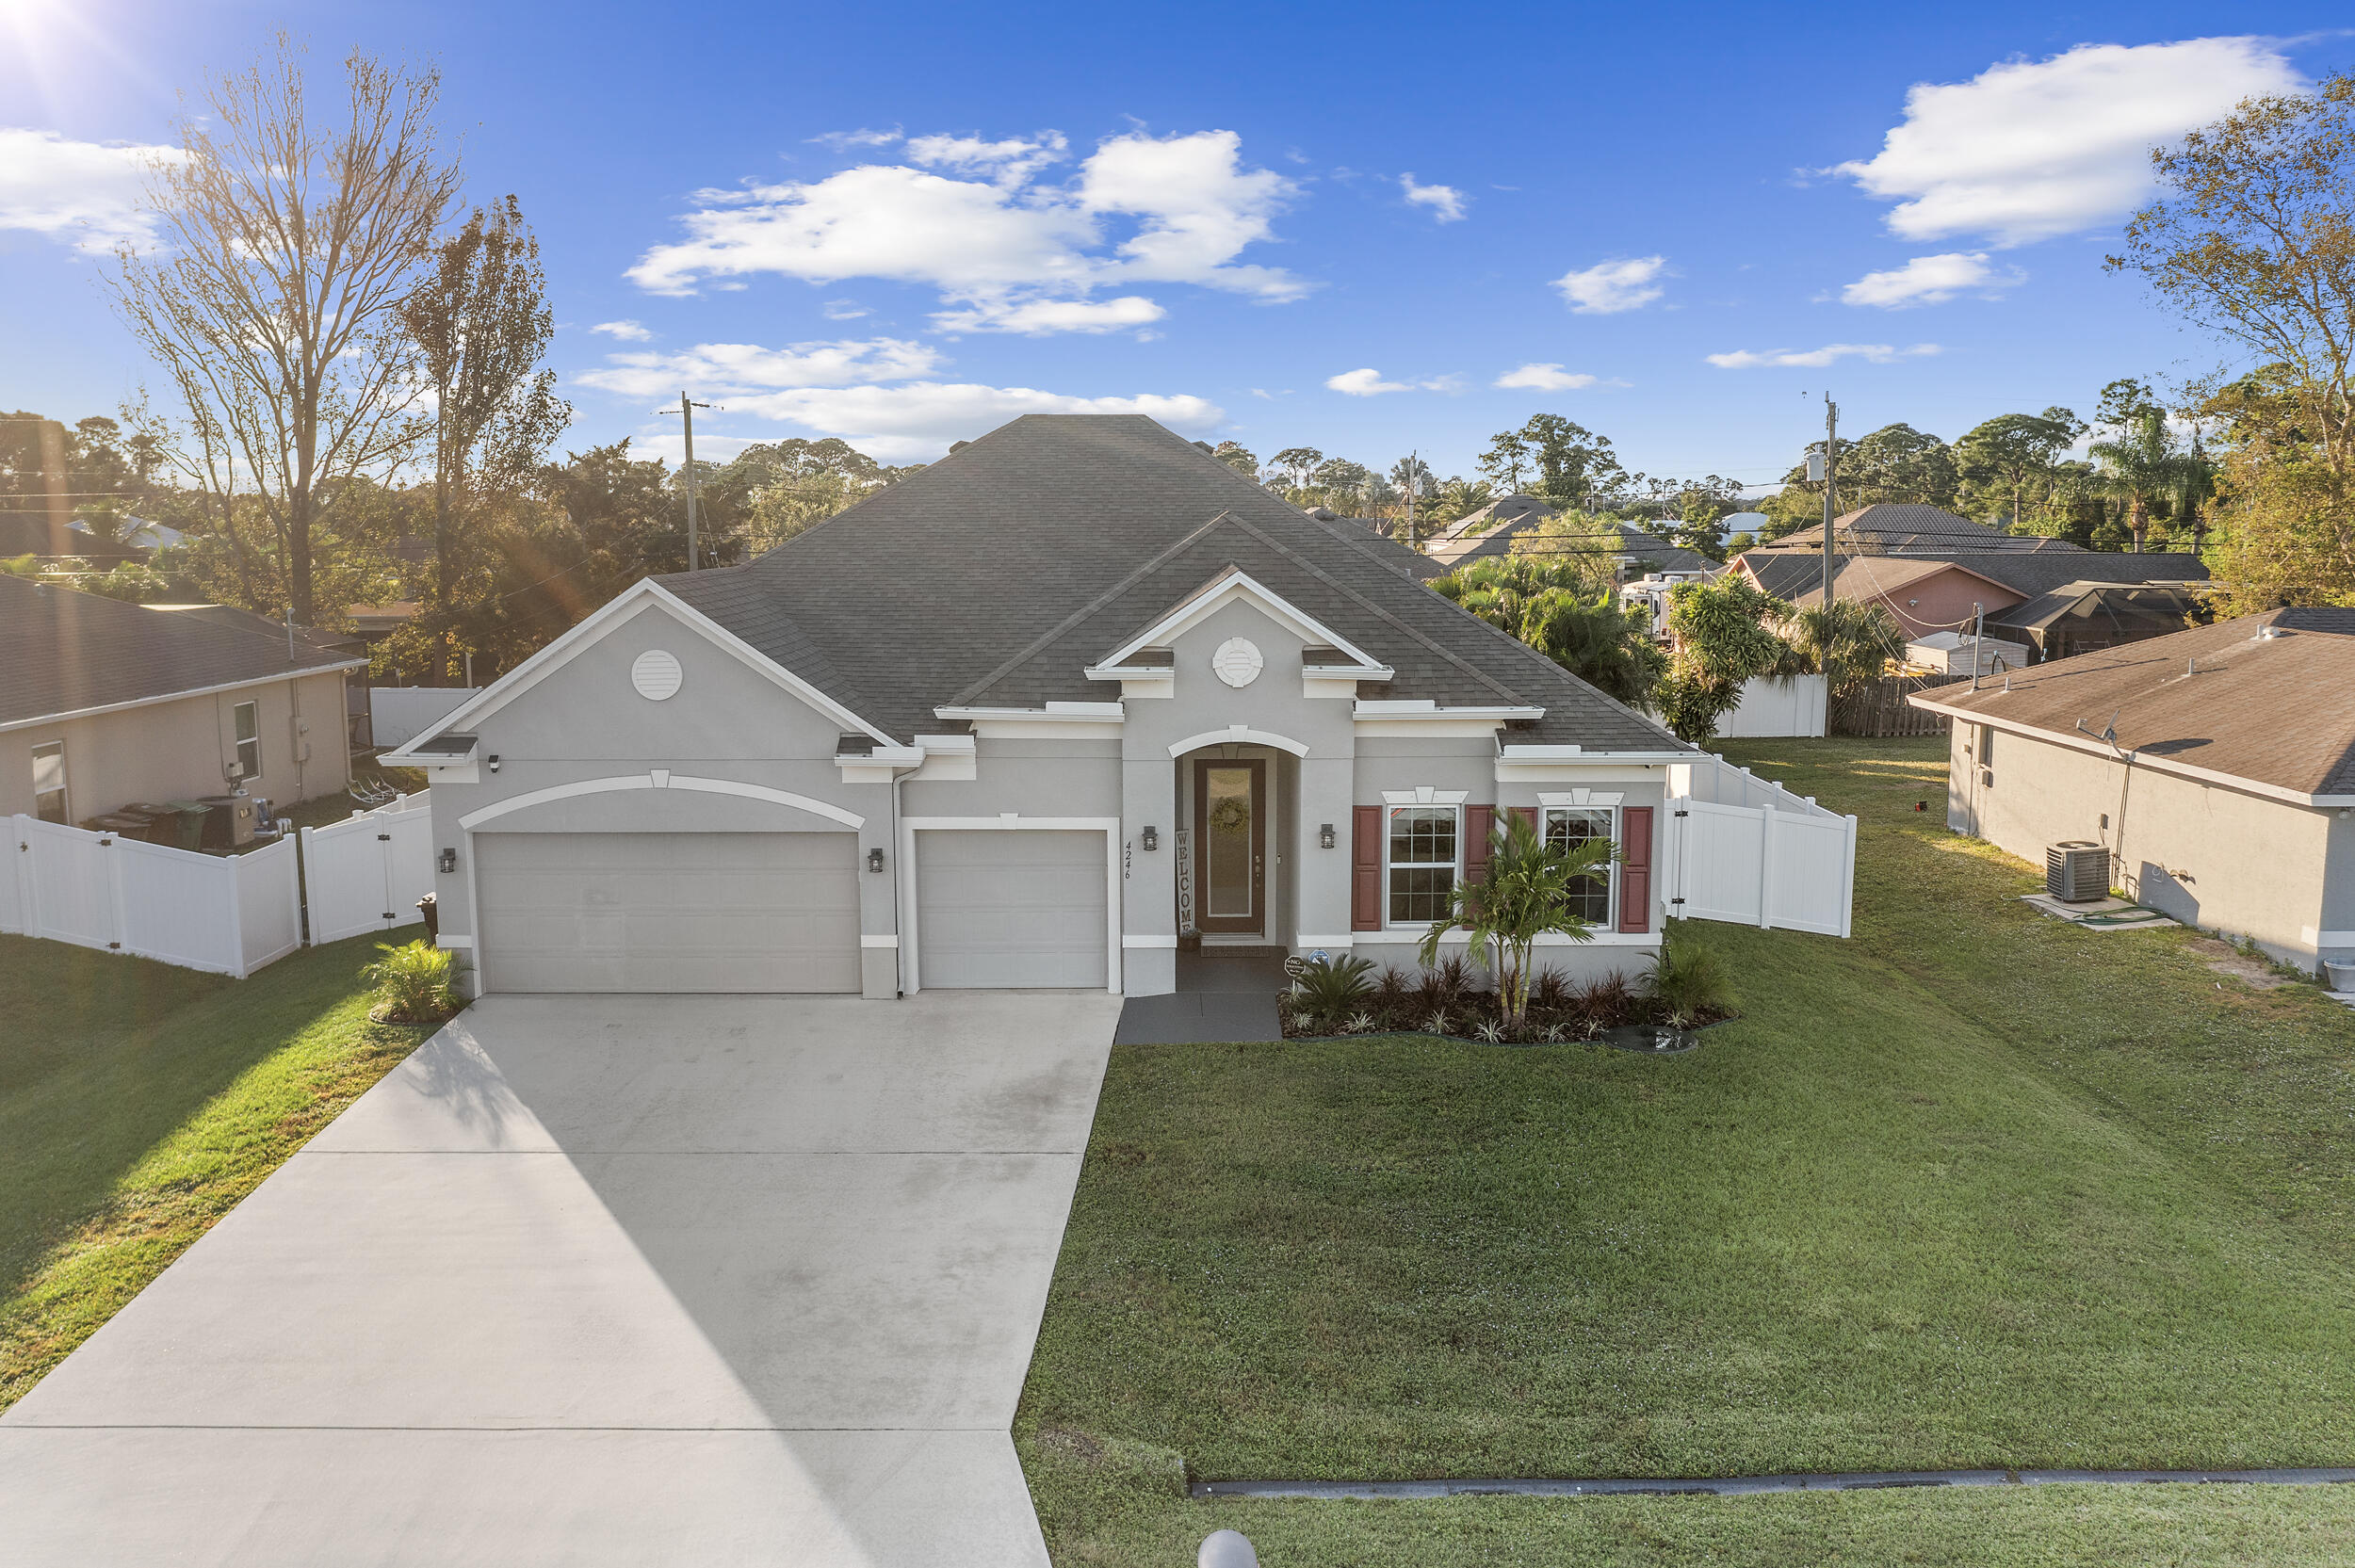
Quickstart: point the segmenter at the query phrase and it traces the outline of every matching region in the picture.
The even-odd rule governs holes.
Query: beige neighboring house
[[[2187,924],[2248,939],[2298,968],[2355,961],[2355,608],[2278,609],[2046,663],[1970,687],[1959,684],[1912,695],[1914,704],[1953,718],[1948,823],[2041,866],[2049,845],[2096,840],[2112,851],[2112,882],[2139,902]]]
[[[278,807],[347,789],[350,777],[345,720],[347,678],[367,661],[299,628],[290,653],[285,628],[226,606],[145,606],[0,574],[0,816],[22,814],[73,825],[133,803],[220,795],[237,787]]]

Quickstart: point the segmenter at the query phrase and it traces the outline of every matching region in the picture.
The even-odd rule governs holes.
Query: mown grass
[[[0,1410],[10,1405],[317,1132],[431,1032],[424,1027],[373,1024],[358,972],[378,939],[363,938],[301,951],[240,981],[50,942],[0,935]]]
[[[2341,1561],[2355,1554],[2355,1497],[2333,1491],[2054,1490],[1775,1499],[1202,1505],[1183,1499],[1182,1476],[1692,1475],[1957,1466],[2209,1466],[2355,1463],[2355,1273],[2345,1156],[2355,1107],[2355,1020],[2305,986],[2259,991],[2210,965],[2219,950],[2184,932],[2079,932],[2026,910],[2026,868],[1942,829],[1943,743],[1835,742],[1752,746],[1744,760],[1861,819],[1855,939],[1703,927],[1736,974],[1744,1013],[1692,1058],[1652,1061],[1588,1048],[1507,1051],[1420,1039],[1116,1050],[1016,1431],[1059,1561],[1169,1562],[1221,1523],[1246,1529],[1274,1561]]]

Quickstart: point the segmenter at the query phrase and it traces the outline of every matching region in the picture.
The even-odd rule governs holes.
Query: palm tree
[[[1818,604],[1777,616],[1777,630],[1793,651],[1795,669],[1770,669],[1769,674],[1817,673],[1826,676],[1829,696],[1841,697],[1882,674],[1890,660],[1903,656],[1906,641],[1902,629],[1885,605],[1861,600],[1836,600],[1828,606]]]
[[[2113,439],[2092,445],[2088,450],[2101,465],[2098,482],[2103,492],[2125,502],[2128,511],[2127,525],[2135,552],[2141,553],[2149,525],[2151,502],[2156,497],[2177,494],[2189,477],[2193,461],[2176,450],[2162,412],[2154,408],[2144,410]]]
[[[1532,978],[1531,954],[1537,936],[1559,932],[1579,943],[1592,939],[1592,925],[1570,910],[1570,894],[1586,879],[1605,875],[1617,851],[1607,840],[1592,839],[1567,848],[1551,846],[1526,816],[1512,812],[1501,817],[1491,834],[1487,864],[1478,882],[1458,881],[1451,891],[1447,913],[1433,923],[1421,944],[1420,960],[1426,968],[1435,966],[1442,939],[1452,930],[1466,930],[1478,962],[1496,978],[1501,1012],[1507,1027],[1518,1027],[1525,1021]]]

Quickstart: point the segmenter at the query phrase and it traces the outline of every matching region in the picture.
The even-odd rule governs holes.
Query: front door
[[[1194,784],[1196,927],[1205,933],[1259,933],[1264,929],[1265,766],[1264,760],[1226,760],[1196,759]]]

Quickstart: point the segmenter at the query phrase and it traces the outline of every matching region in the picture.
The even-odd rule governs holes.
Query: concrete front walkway
[[[0,1560],[17,1568],[70,1564],[576,1564],[1046,1565],[1045,1549],[1009,1435],[1078,1173],[1121,999],[1104,994],[930,992],[894,1004],[846,998],[492,998],[463,1014],[284,1166],[0,1420]]]

